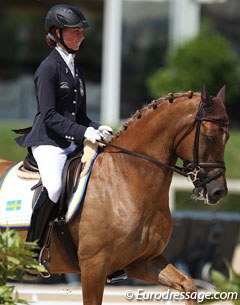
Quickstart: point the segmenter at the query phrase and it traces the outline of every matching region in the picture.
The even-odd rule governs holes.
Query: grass
[[[178,191],[177,193],[176,191],[175,209],[178,210],[185,210],[187,211],[192,210],[197,211],[214,212],[212,211],[219,212],[235,212],[240,213],[240,207],[239,203],[240,195],[238,194],[229,194],[218,203],[220,204],[212,205],[207,205],[202,202],[204,201],[200,201],[193,199],[191,199],[191,192]]]
[[[225,152],[225,159],[227,170],[227,177],[230,178],[240,179],[240,130],[230,130],[230,137],[227,144]]]
[[[15,139],[18,135],[15,134],[12,130],[12,129],[16,129],[25,127],[29,126],[29,123],[19,122],[14,122],[0,122],[0,158],[3,159],[14,161],[21,161],[24,157],[26,154],[26,149],[20,147],[15,141]]]

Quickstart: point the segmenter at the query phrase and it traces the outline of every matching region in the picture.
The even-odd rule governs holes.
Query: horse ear
[[[208,103],[210,100],[211,102],[211,98],[209,93],[205,85],[206,84],[203,84],[201,94],[201,98],[204,103]]]
[[[225,101],[225,97],[226,89],[226,85],[224,85],[219,91],[217,94],[217,99],[219,99],[224,105]]]

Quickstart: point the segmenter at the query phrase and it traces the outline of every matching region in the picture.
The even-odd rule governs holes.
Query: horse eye
[[[213,143],[215,142],[215,138],[212,136],[208,135],[204,135],[204,137],[206,141],[206,142]]]

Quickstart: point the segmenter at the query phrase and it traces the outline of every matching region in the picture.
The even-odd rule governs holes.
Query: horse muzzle
[[[221,171],[213,174],[212,175],[210,171],[208,174],[208,177],[205,179],[201,181],[201,179],[197,180],[195,184],[194,182],[195,187],[193,191],[195,198],[199,200],[203,200],[205,204],[213,205],[219,203],[220,199],[226,196],[228,192],[225,176],[225,171]],[[215,176],[219,176],[217,178],[213,179],[210,178]]]

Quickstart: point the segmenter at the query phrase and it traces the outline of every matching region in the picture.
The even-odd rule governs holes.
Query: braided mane
[[[116,131],[115,137],[119,137],[122,132],[126,130],[129,126],[129,124],[133,123],[136,120],[141,119],[144,113],[145,112],[150,109],[155,110],[157,109],[158,105],[164,101],[169,101],[167,102],[172,103],[177,99],[183,97],[188,97],[190,100],[193,96],[200,95],[200,93],[195,93],[192,91],[186,91],[188,92],[170,93],[163,97],[156,99],[152,100],[149,104],[145,105],[142,109],[138,110],[133,114],[131,118],[130,118],[124,123],[123,124],[117,132]]]

